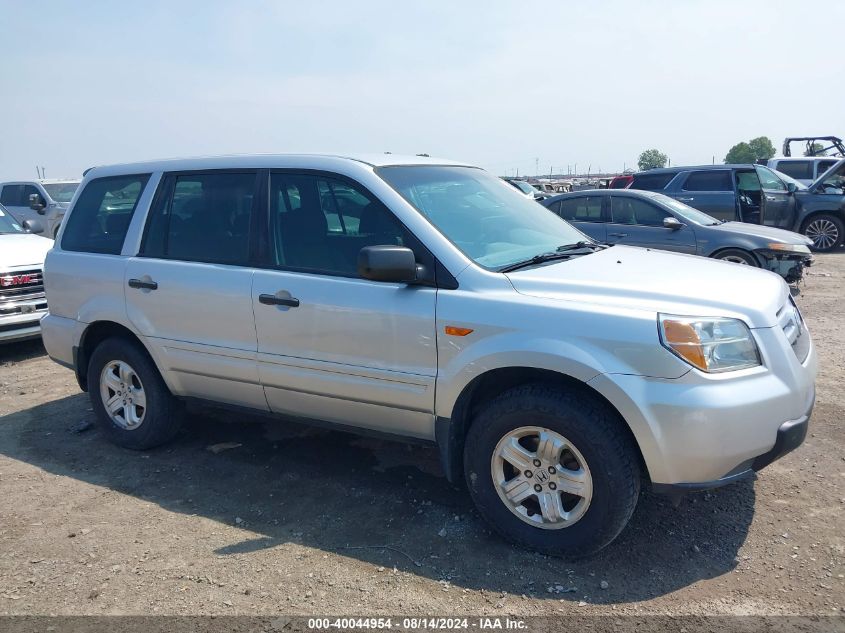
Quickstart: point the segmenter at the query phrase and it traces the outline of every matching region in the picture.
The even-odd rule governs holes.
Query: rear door
[[[788,191],[786,183],[767,167],[754,166],[759,178],[762,191],[761,212],[761,224],[778,227],[791,230],[795,222],[796,206],[795,196]]]
[[[607,217],[604,208],[605,196],[580,196],[563,199],[550,208],[567,221],[593,239],[602,243],[607,241],[606,221]]]
[[[619,194],[609,196],[611,221],[607,226],[608,243],[660,249],[683,253],[696,254],[696,245],[694,230],[688,223],[678,229],[667,228],[662,224],[665,218],[674,216],[651,202],[637,197]]]
[[[148,218],[140,255],[128,259],[124,282],[128,317],[153,350],[168,378],[169,385],[177,394],[261,409],[268,409],[257,370],[257,345],[251,296],[253,274],[253,220],[257,217],[255,192],[259,175],[255,170],[239,171],[218,171],[173,173],[164,176]]]
[[[715,169],[713,170],[700,170],[688,172],[680,185],[680,190],[673,196],[678,200],[710,215],[720,220],[731,221],[736,219],[736,198],[730,169]]]
[[[437,371],[435,316],[437,289],[429,286],[379,282],[363,279],[357,273],[357,257],[362,247],[385,244],[407,246],[413,249],[419,263],[431,268],[435,261],[377,198],[357,183],[334,174],[285,170],[271,173],[269,187],[269,257],[255,275],[252,292],[260,376],[272,412],[334,422],[433,440],[434,388]]]

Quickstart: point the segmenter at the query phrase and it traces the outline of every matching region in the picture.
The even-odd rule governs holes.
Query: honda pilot
[[[810,335],[785,281],[773,273],[729,263],[635,247],[600,245],[502,180],[474,166],[422,157],[281,155],[208,158],[98,167],[88,171],[45,265],[49,314],[42,320],[43,340],[51,358],[75,371],[80,387],[89,393],[102,433],[123,448],[147,449],[169,441],[178,431],[184,403],[190,400],[278,415],[280,425],[293,418],[432,443],[438,448],[445,474],[453,482],[464,480],[481,515],[510,541],[550,554],[573,557],[594,553],[614,540],[632,516],[643,483],[660,492],[676,493],[718,486],[749,477],[803,442],[814,401],[816,357]]]

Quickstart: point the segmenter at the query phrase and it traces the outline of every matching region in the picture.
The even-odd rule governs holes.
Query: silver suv
[[[481,514],[506,538],[547,553],[579,557],[599,550],[618,535],[633,513],[643,480],[658,491],[673,493],[717,486],[748,477],[803,442],[814,400],[816,357],[808,331],[783,279],[772,273],[719,261],[631,247],[600,245],[499,179],[472,166],[420,157],[346,157],[306,155],[204,158],[95,168],[87,174],[44,267],[50,314],[42,320],[44,344],[53,360],[75,369],[81,389],[88,390],[104,434],[121,446],[142,450],[167,442],[178,430],[182,402],[194,399],[436,443],[447,478],[465,482]]]

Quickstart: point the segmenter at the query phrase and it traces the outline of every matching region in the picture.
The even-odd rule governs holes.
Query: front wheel
[[[573,558],[589,555],[608,545],[623,529],[633,512],[639,495],[640,475],[636,452],[619,417],[597,399],[581,393],[571,393],[547,385],[528,385],[509,390],[482,408],[474,419],[467,436],[464,455],[467,484],[479,512],[498,533],[518,545],[548,554]]]
[[[801,233],[813,241],[813,250],[821,252],[833,251],[836,247],[842,244],[845,237],[845,226],[842,220],[834,215],[823,214],[811,217],[802,227]]]
[[[715,259],[731,262],[743,265],[747,265],[757,267],[758,263],[751,254],[740,249],[727,249],[719,252],[712,256]]]

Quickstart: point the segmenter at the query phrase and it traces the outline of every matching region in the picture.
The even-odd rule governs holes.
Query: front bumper
[[[723,374],[704,374],[694,369],[678,379],[666,379],[627,375],[602,374],[588,383],[608,399],[628,423],[639,446],[653,486],[658,490],[697,490],[723,485],[751,475],[802,443],[815,399],[816,355],[810,339],[805,340],[806,357],[801,362],[778,327],[753,330],[764,358],[764,366]]]
[[[35,338],[39,337],[41,333],[40,319],[47,312],[42,310],[24,314],[18,314],[13,316],[0,318],[0,343],[5,343]]]
[[[675,496],[682,494],[721,487],[741,480],[750,478],[764,468],[800,446],[803,442],[807,433],[811,411],[798,419],[785,422],[778,427],[774,446],[768,451],[742,464],[723,477],[712,481],[704,482],[668,484],[652,484],[652,490],[657,493]]]

